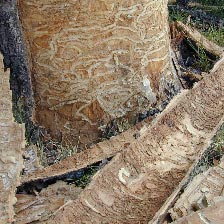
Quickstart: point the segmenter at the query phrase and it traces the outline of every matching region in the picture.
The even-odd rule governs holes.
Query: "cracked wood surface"
[[[209,146],[210,140],[214,135],[219,127],[223,123],[224,109],[224,63],[221,62],[214,72],[207,76],[192,89],[188,91],[184,91],[174,99],[164,111],[155,119],[150,127],[146,129],[142,135],[126,149],[116,155],[111,162],[107,165],[94,176],[92,181],[84,190],[76,201],[64,207],[64,209],[58,212],[55,217],[51,217],[46,223],[50,224],[65,223],[134,223],[147,223],[155,214],[185,175],[188,170],[199,154]]]
[[[210,206],[214,201],[215,196],[224,196],[223,192],[224,182],[224,157],[223,157],[220,164],[214,168],[210,168],[208,171],[204,171],[203,173],[198,175],[189,183],[192,177],[192,173],[194,172],[196,165],[197,167],[197,162],[190,168],[187,174],[163,205],[157,212],[155,216],[150,220],[149,224],[167,224],[166,220],[168,213],[172,212],[172,218],[173,219],[183,220],[179,217],[185,216],[191,214],[193,210],[193,205],[195,209],[202,209],[203,203],[201,202],[205,202],[204,206],[208,206],[208,201]],[[196,161],[200,161],[204,155],[202,153]],[[181,203],[176,207],[178,201]],[[188,194],[190,198],[190,201],[187,195]],[[181,205],[184,209],[180,208]]]
[[[0,94],[0,224],[4,224],[11,223],[14,219],[14,211],[13,206],[16,201],[15,194],[16,188],[19,183],[19,176],[22,169],[22,150],[25,146],[24,126],[15,123],[12,112],[12,98],[10,89],[9,84],[9,71],[4,72],[3,59],[2,55],[0,53],[0,85],[1,89]]]
[[[221,162],[218,166],[210,168],[209,170],[201,174],[197,175],[184,191],[184,192],[174,205],[169,211],[169,212],[171,216],[174,221],[185,216],[187,216],[194,212],[195,209],[199,210],[213,204],[214,201],[213,201],[215,197],[217,197],[221,195],[224,187],[224,157]],[[223,206],[223,210],[224,212],[224,208]]]
[[[224,198],[223,196],[221,197],[216,197],[214,203],[213,201],[212,205],[207,208],[205,208],[193,213],[190,215],[182,218],[177,221],[171,223],[174,224],[223,224],[224,218]]]
[[[90,0],[75,1],[71,0],[66,1],[58,0],[19,0],[20,18],[30,55],[32,79],[35,95],[36,112],[34,116],[37,122],[49,130],[52,136],[69,144],[94,142],[98,137],[98,127],[117,117],[127,116],[131,118],[138,112],[148,109],[153,105],[159,104],[168,97],[166,92],[179,91],[179,82],[176,76],[171,74],[169,50],[169,41],[167,15],[167,0],[154,1],[150,0],[134,0],[130,1],[122,0],[98,0],[94,1]]]

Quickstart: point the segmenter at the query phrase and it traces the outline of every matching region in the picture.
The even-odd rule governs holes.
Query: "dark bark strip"
[[[13,109],[15,119],[20,123],[26,123],[27,130],[31,129],[31,120],[33,105],[33,99],[31,83],[29,72],[28,61],[27,61],[25,45],[23,40],[18,14],[16,0],[1,0],[0,5],[0,51],[4,57],[4,65],[5,69],[10,68],[10,87],[12,91]],[[30,131],[26,132],[30,134]]]

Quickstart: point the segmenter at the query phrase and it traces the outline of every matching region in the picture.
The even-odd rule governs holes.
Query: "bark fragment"
[[[25,224],[30,223],[36,221],[43,222],[51,216],[61,210],[67,204],[71,203],[77,198],[81,191],[81,188],[78,188],[73,185],[68,185],[64,182],[60,181],[52,185],[47,188],[42,190],[40,194],[36,195],[18,194],[16,196],[18,201],[15,206],[15,210],[16,214],[15,218],[16,220],[16,224]]]
[[[194,209],[194,212],[197,206],[198,210],[202,204],[197,205],[197,202],[207,201],[208,202],[207,198],[204,197],[205,193],[209,195],[210,203],[209,205],[213,204],[215,196],[224,196],[223,189],[224,185],[223,180],[224,177],[223,172],[223,166],[224,156],[222,159],[222,163],[216,167],[212,168],[208,171],[204,171],[203,174],[200,174],[194,177],[193,181],[191,181],[193,175],[197,166],[198,161],[200,161],[204,155],[203,153],[200,158],[189,170],[187,174],[184,179],[180,182],[179,186],[173,192],[163,205],[157,212],[155,216],[150,220],[149,224],[163,224],[167,223],[167,219],[169,211],[175,215],[170,215],[174,221],[173,216],[178,217],[182,217],[179,215],[187,214],[191,214]],[[191,191],[190,197],[192,197],[196,200],[192,203],[192,199],[190,203],[186,195],[185,191]],[[214,177],[212,176],[216,176],[216,184],[218,179],[218,187],[213,181]],[[204,189],[202,189],[204,185],[208,185],[205,187],[209,187],[208,191]],[[178,204],[178,208],[175,208],[178,202],[177,201],[183,202]],[[209,206],[206,202],[203,206]],[[181,205],[185,209],[180,209]],[[198,192],[194,193],[195,188]],[[185,208],[187,204],[187,209]],[[187,185],[187,190],[186,188]]]
[[[133,127],[117,136],[115,136],[110,139],[99,143],[95,145],[90,148],[83,151],[65,159],[57,163],[43,169],[36,170],[36,171],[30,174],[22,176],[21,183],[25,183],[38,180],[40,179],[44,179],[58,176],[84,168],[90,165],[116,155],[119,152],[123,150],[136,140],[136,135],[141,136],[144,131],[149,127],[154,117],[148,117],[148,118],[139,123]]]
[[[31,83],[28,64],[26,52],[26,48],[25,48],[19,20],[18,15],[16,0],[1,0],[0,3],[0,51],[3,55],[4,59],[4,65],[5,69],[10,68],[10,89],[12,90],[13,110],[14,116],[17,122],[26,124],[27,135],[31,134],[32,124],[31,120],[32,116],[33,106],[33,99]]]
[[[80,195],[78,199],[73,203],[67,206],[54,217],[50,218],[46,223],[75,223],[95,223],[147,223],[155,214],[185,175],[200,152],[207,148],[212,138],[223,121],[224,111],[224,63],[221,63],[218,69],[213,73],[207,76],[192,89],[188,91],[184,91],[172,101],[166,109],[154,120],[152,125],[134,142],[128,148],[117,154],[113,160],[94,176],[93,180]]]
[[[214,203],[209,207],[204,209],[198,210],[200,211],[195,212],[190,215],[180,219],[179,220],[172,223],[173,224],[189,224],[193,223],[202,224],[223,224],[224,218],[224,197],[216,197]]]
[[[20,172],[22,169],[22,150],[25,146],[25,139],[24,135],[25,131],[24,129],[24,125],[20,125],[15,123],[13,118],[12,109],[12,96],[9,85],[9,71],[4,72],[3,59],[2,55],[0,53],[0,85],[1,89],[0,94],[0,223],[2,224],[11,223],[14,219],[14,211],[13,206],[16,201],[15,194],[16,188],[19,184],[20,177]]]

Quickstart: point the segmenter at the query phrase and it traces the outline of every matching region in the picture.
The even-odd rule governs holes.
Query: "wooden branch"
[[[201,46],[209,52],[217,56],[221,57],[224,51],[224,48],[219,46],[213,42],[209,40],[203,35],[198,31],[195,28],[191,27],[188,26],[179,21],[177,22],[177,26],[183,30],[189,37],[190,38],[194,41],[195,41],[198,46]]]

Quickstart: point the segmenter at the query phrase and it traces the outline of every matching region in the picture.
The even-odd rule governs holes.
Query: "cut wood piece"
[[[82,190],[81,188],[78,188],[73,185],[69,185],[64,182],[60,181],[52,185],[47,188],[42,190],[40,194],[36,196],[33,195],[21,194],[16,195],[17,199],[17,202],[15,206],[15,210],[16,214],[15,218],[16,220],[16,224],[25,224],[30,223],[36,221],[40,221],[40,222],[44,221],[50,217],[51,215],[55,214],[67,204],[71,203],[72,201],[76,199]]]
[[[29,174],[22,176],[21,182],[24,183],[47,178],[58,176],[87,167],[87,166],[111,157],[115,155],[126,148],[132,143],[136,140],[136,136],[140,136],[150,125],[154,117],[152,116],[139,123],[133,127],[117,136],[115,136],[110,139],[99,143],[90,148],[83,151],[65,159],[55,164],[45,168],[46,169],[41,169]]]
[[[216,197],[214,200],[213,204],[207,208],[205,208],[193,213],[190,215],[180,219],[174,222],[171,223],[174,224],[223,224],[224,222],[224,197]]]
[[[22,150],[25,146],[24,125],[15,124],[12,112],[12,98],[9,83],[9,71],[4,72],[3,63],[3,58],[0,53],[0,89],[1,87],[0,96],[0,224],[12,223],[14,219],[14,211],[13,206],[16,201],[15,195],[16,187],[19,185],[20,173],[22,169]]]
[[[222,161],[218,166],[211,168],[207,171],[201,174],[197,175],[184,191],[184,192],[180,197],[175,204],[169,211],[169,213],[173,221],[175,221],[185,216],[187,216],[194,212],[195,210],[199,210],[207,207],[212,204],[214,203],[213,199],[216,197],[221,195],[224,185],[224,157]]]
[[[203,35],[198,31],[195,28],[191,27],[188,26],[179,21],[177,22],[177,26],[183,30],[183,32],[185,32],[189,38],[196,42],[197,45],[204,48],[204,49],[213,54],[217,56],[221,57],[224,51],[224,48],[219,46],[213,42],[209,40]]]
[[[65,207],[47,221],[48,224],[67,223],[86,223],[117,223],[122,224],[147,223],[155,214],[186,174],[192,164],[200,153],[210,145],[210,140],[223,122],[224,116],[224,63],[222,63],[217,71],[207,76],[201,81],[195,85],[193,89],[188,91],[184,91],[172,101],[166,109],[155,119],[150,127],[145,130],[143,134],[126,149],[116,155],[111,162],[107,165],[94,176],[92,181],[80,195],[77,200]]]

